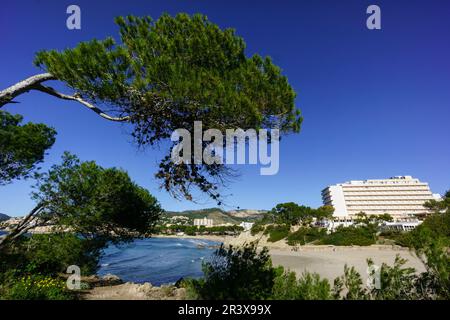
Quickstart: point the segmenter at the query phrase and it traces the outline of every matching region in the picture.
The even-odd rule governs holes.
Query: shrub
[[[330,283],[325,279],[321,279],[319,275],[315,273],[312,274],[308,272],[303,273],[298,281],[294,272],[287,271],[284,272],[275,279],[275,283],[273,289],[272,299],[279,300],[327,300],[332,299]]]
[[[374,229],[363,226],[356,226],[344,227],[340,226],[332,233],[324,237],[320,242],[322,244],[342,246],[354,245],[365,246],[375,244],[376,240],[376,235]]]
[[[424,248],[432,243],[429,243],[437,239],[441,239],[445,246],[450,246],[450,209],[448,209],[442,213],[435,213],[430,216],[424,220],[424,222],[413,230],[409,232],[404,233],[396,239],[396,243],[400,245],[418,249]]]
[[[287,243],[290,245],[299,245],[297,244],[303,245],[310,242],[321,239],[326,236],[326,231],[325,229],[317,228],[309,228],[301,227],[303,228],[299,228],[297,231],[290,233],[287,237]]]
[[[75,296],[66,289],[66,285],[64,281],[60,279],[41,275],[30,275],[17,278],[13,278],[3,287],[1,296],[3,299],[16,300],[69,300],[74,299]]]
[[[90,240],[84,239],[69,233],[63,233],[59,234],[36,234],[30,237],[24,237],[0,251],[0,283],[4,281],[9,275],[17,277],[27,274],[39,274],[53,276],[66,272],[68,266],[73,265],[79,266],[83,275],[95,273],[97,269],[101,249],[104,245],[103,241]]]
[[[259,233],[265,231],[265,226],[262,224],[256,223],[252,226],[251,231],[251,235],[254,236]]]
[[[270,225],[265,229],[264,233],[269,235],[268,241],[271,242],[275,242],[283,239],[287,237],[291,228],[287,225]]]
[[[230,245],[227,249],[223,245],[216,250],[211,260],[203,265],[204,278],[199,280],[191,280],[184,283],[190,287],[188,291],[190,297],[194,296],[200,299],[216,300],[245,300],[266,299],[271,296],[276,275],[276,271],[272,264],[267,247],[258,252],[255,242],[236,249]]]
[[[65,273],[68,266],[73,265],[80,266],[82,274],[92,274],[97,270],[100,254],[100,250],[104,245],[103,241],[85,240],[73,234],[65,233],[59,234],[51,234],[33,235],[26,244],[28,261],[30,268],[33,267],[33,272],[51,275],[55,275],[59,273]]]

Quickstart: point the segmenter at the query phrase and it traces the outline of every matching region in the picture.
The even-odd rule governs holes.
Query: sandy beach
[[[331,282],[337,277],[343,275],[345,264],[355,267],[362,277],[364,281],[367,279],[367,259],[371,258],[377,266],[381,266],[382,262],[392,266],[397,254],[408,261],[405,266],[414,268],[419,272],[426,271],[423,263],[412,253],[407,250],[397,249],[381,246],[357,247],[325,247],[319,246],[315,248],[310,246],[297,251],[291,251],[275,249],[271,249],[270,253],[272,257],[273,264],[282,266],[296,272],[299,275],[306,271],[318,273],[322,277],[326,278]]]
[[[297,252],[283,240],[274,243],[268,242],[266,237],[262,236],[251,236],[250,232],[243,232],[238,237],[222,236],[163,236],[161,237],[204,239],[221,242],[227,245],[239,246],[257,240],[260,248],[265,246],[269,248],[273,264],[276,266],[280,265],[300,275],[305,271],[314,272],[327,279],[333,282],[336,277],[343,275],[345,264],[352,266],[360,273],[364,281],[367,279],[367,259],[371,258],[377,266],[381,266],[382,262],[392,266],[397,254],[408,261],[405,266],[415,268],[417,272],[424,272],[425,268],[422,262],[411,252],[406,248],[396,246],[382,245],[377,245],[361,247],[357,246],[348,247],[311,245],[299,246]]]

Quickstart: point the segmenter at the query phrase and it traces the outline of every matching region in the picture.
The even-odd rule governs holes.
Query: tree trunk
[[[50,73],[44,73],[42,74],[34,75],[7,88],[1,91],[0,92],[0,108],[9,103],[14,103],[13,100],[15,97],[31,90],[37,85],[45,81],[57,79]]]

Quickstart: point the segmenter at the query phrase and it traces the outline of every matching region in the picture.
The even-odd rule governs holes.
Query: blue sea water
[[[105,249],[100,262],[101,267],[98,272],[99,275],[112,274],[116,275],[123,280],[138,283],[149,282],[158,286],[162,284],[173,283],[182,278],[197,278],[202,276],[202,261],[208,260],[211,256],[215,249],[210,247],[219,245],[220,243],[212,241],[199,239],[163,238],[150,238],[136,240],[131,243],[119,246],[112,245]]]

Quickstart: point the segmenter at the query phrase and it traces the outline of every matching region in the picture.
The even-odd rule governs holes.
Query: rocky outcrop
[[[181,300],[186,299],[186,292],[184,288],[179,288],[173,285],[164,285],[157,287],[148,282],[140,284],[129,282],[125,283],[118,277],[108,273],[107,275],[100,277],[96,275],[82,278],[82,282],[85,288],[80,298],[87,300]]]

